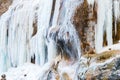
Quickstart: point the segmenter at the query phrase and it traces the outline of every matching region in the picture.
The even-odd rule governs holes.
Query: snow
[[[46,80],[47,76],[48,78],[47,74],[51,69],[53,67],[54,63],[54,61],[52,61],[50,62],[45,64],[44,66],[40,67],[40,65],[29,63],[23,63],[25,64],[16,68],[9,68],[9,70],[8,71],[1,74],[1,75],[4,74],[6,75],[6,79],[9,80]]]
[[[37,65],[29,63],[26,63],[22,66],[20,66],[16,68],[10,68],[7,72],[3,73],[6,74],[6,79],[9,80],[38,80],[39,79],[39,75],[41,70],[41,67]]]
[[[40,67],[39,65],[30,63],[26,63],[23,65],[16,68],[9,68],[9,69],[8,71],[1,74],[1,75],[4,74],[6,75],[6,79],[9,80],[46,80],[48,77],[48,73],[54,68],[55,62],[53,61],[50,62],[45,64],[44,66]],[[60,64],[58,68],[58,73],[61,78],[62,78],[62,75],[63,77],[65,73],[67,73],[69,77],[73,80],[76,75],[74,74],[77,72],[77,68],[76,70],[78,63],[72,64],[71,66],[71,63],[66,62],[62,61],[64,62],[60,62]],[[55,77],[55,75],[50,75],[54,77],[50,80],[56,80]]]
[[[99,53],[106,52],[104,51],[116,50],[120,50],[120,43],[115,44],[110,46],[104,47],[100,50],[102,51],[99,51]]]

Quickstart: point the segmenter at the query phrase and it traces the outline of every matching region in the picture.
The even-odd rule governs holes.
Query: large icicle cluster
[[[26,62],[31,62],[31,58],[35,58],[35,64],[38,64],[42,66],[46,62],[48,62],[55,58],[58,53],[57,50],[57,40],[58,42],[61,40],[65,43],[63,51],[69,54],[70,55],[80,57],[80,45],[79,39],[77,35],[76,31],[71,22],[71,18],[77,5],[79,5],[81,1],[79,0],[14,0],[12,4],[9,8],[9,10],[0,17],[0,27],[1,25],[0,34],[0,73],[7,70],[10,67],[16,67],[20,65],[22,65]],[[50,30],[53,28],[57,28],[57,26],[60,27],[58,33],[54,33],[54,31]],[[69,41],[72,46],[73,47],[69,47],[68,43]],[[53,36],[48,36],[51,35]],[[73,51],[70,50],[72,49]]]
[[[113,44],[113,38],[112,40],[113,33],[112,35],[113,24],[112,26],[113,22],[113,16],[114,14],[115,21],[115,33],[118,33],[116,31],[117,31],[117,27],[116,26],[117,26],[117,22],[120,17],[120,1],[118,0],[88,0],[88,2],[90,5],[94,5],[94,3],[97,3],[97,25],[95,27],[95,46],[96,52],[100,52],[100,51],[103,47],[103,37],[105,32],[106,34],[107,46],[109,46]]]

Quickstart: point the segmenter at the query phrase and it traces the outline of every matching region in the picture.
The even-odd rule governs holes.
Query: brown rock
[[[12,2],[12,0],[0,0],[0,15],[1,15],[8,10],[8,9]]]

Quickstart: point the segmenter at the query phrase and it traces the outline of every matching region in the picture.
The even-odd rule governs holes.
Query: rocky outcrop
[[[78,80],[119,80],[120,78],[120,55],[119,57],[120,52],[115,52],[115,53],[114,57],[112,57],[114,53],[112,53],[112,55],[108,53],[105,54],[107,55],[104,55],[105,53],[102,55],[97,55],[95,60],[95,58],[90,61],[88,61],[90,60],[85,58],[81,60],[79,69],[78,73],[79,71],[78,76]],[[101,58],[99,61],[96,59]],[[106,60],[101,60],[104,59]]]
[[[1,15],[8,10],[8,9],[12,2],[12,0],[0,0],[0,15]]]

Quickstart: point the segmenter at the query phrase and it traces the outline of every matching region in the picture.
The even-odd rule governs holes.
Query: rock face
[[[0,0],[0,15],[1,15],[8,10],[8,9],[12,2],[12,0]]]
[[[78,76],[78,80],[119,80],[120,78],[120,56],[117,55],[117,57],[114,57],[110,58],[107,60],[100,62],[94,62],[96,61],[93,62],[92,60],[90,64],[88,64],[89,61],[88,60],[84,58],[80,63],[80,66],[78,70],[79,70],[78,73],[79,71]]]
[[[114,66],[111,71],[111,74],[109,75],[109,79],[112,79],[110,80],[115,79],[120,79],[120,58],[118,58],[113,61],[114,65],[112,66]]]
[[[95,46],[94,42],[95,44],[95,37],[94,39],[95,35],[95,26],[97,19],[97,7],[96,3],[92,6],[88,4],[87,0],[84,0],[84,2],[76,8],[76,9],[73,19],[73,24],[74,24],[76,29],[78,32],[81,42],[81,48],[83,53],[89,53],[95,48],[94,44]]]

